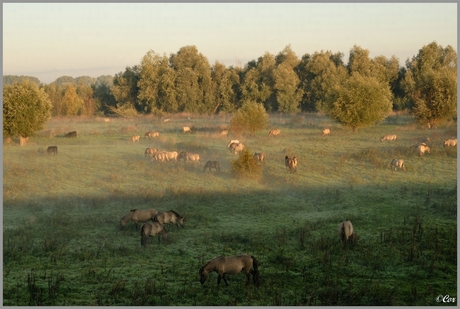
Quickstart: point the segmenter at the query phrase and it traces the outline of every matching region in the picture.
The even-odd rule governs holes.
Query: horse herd
[[[138,232],[139,230],[139,222],[144,222],[140,228],[141,246],[146,247],[148,242],[149,237],[158,236],[158,241],[160,244],[160,237],[168,239],[168,231],[164,225],[175,225],[177,229],[184,226],[185,218],[173,210],[161,212],[153,208],[149,209],[132,209],[120,219],[120,229],[124,229],[128,222],[133,221]],[[247,278],[247,284],[250,284],[250,276],[252,275],[254,285],[260,285],[260,274],[258,268],[259,263],[255,256],[251,255],[244,254],[233,256],[220,256],[213,259],[204,264],[199,270],[200,282],[203,285],[211,272],[216,272],[218,275],[217,284],[219,285],[222,279],[228,287],[227,275],[234,275],[244,271]],[[352,223],[348,219],[338,225],[338,233],[345,249],[348,244],[356,242],[356,233],[354,232]]]
[[[427,142],[431,142],[430,138],[426,138],[414,145],[414,146],[417,150],[419,156],[423,156],[426,153],[430,153],[431,149],[426,143]],[[395,171],[398,169],[405,171],[406,171],[405,163],[404,160],[400,159],[392,159],[391,163],[390,164],[391,169]],[[457,139],[446,139],[443,144],[444,147],[453,147],[457,146]],[[386,141],[397,141],[397,135],[393,134],[389,135],[385,135],[381,138],[381,142]]]
[[[163,162],[172,161],[196,162],[201,163],[201,157],[199,154],[182,151],[178,153],[177,151],[160,151],[156,148],[146,148],[143,155],[151,157],[151,161]],[[231,140],[227,145],[227,149],[235,155],[247,147],[238,140]],[[421,157],[426,153],[430,153],[431,149],[426,142],[432,142],[428,137],[414,146]],[[286,170],[294,174],[297,170],[298,161],[296,157],[290,157],[286,155],[285,162]],[[390,163],[390,168],[395,171],[400,170],[406,171],[405,161],[401,159],[392,159]],[[205,163],[202,171],[212,171],[212,169],[220,172],[220,166],[219,162],[210,160]],[[262,164],[265,164],[266,155],[260,151],[253,154],[253,159]],[[443,144],[444,147],[457,147],[457,139],[446,139]],[[397,141],[398,137],[395,133],[381,137],[381,142],[386,141]],[[159,137],[160,133],[157,131],[149,131],[144,134],[144,138],[149,138]],[[58,154],[58,150],[57,146],[50,146],[46,149],[48,154]],[[280,136],[281,130],[277,129],[269,130],[268,136]],[[77,138],[77,131],[72,131],[63,135],[68,138]],[[322,136],[330,135],[331,131],[328,127],[322,130]],[[132,142],[140,142],[140,135],[130,136]],[[182,127],[183,133],[191,133],[190,127]],[[219,136],[228,136],[228,130],[224,130],[220,132]]]

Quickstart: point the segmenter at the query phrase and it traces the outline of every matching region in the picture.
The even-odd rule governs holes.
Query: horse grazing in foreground
[[[285,161],[286,169],[289,169],[290,173],[293,173],[297,171],[297,165],[298,161],[297,161],[296,157],[294,157],[290,158],[290,157],[286,155],[285,157]]]
[[[184,225],[185,218],[181,216],[176,212],[172,210],[170,210],[166,212],[157,213],[153,218],[153,222],[158,222],[163,225],[164,224],[168,224],[168,228],[170,224],[172,224],[176,225],[177,230],[179,228],[179,224],[183,229]]]
[[[149,220],[153,220],[154,216],[159,213],[158,212],[157,210],[152,208],[152,209],[141,210],[139,209],[133,209],[129,212],[120,220],[121,228],[122,230],[130,220],[134,221],[137,230],[139,229],[138,222],[145,222]]]
[[[253,283],[258,286],[259,280],[258,261],[254,256],[250,255],[239,255],[230,257],[224,256],[220,256],[209,261],[203,266],[199,269],[200,281],[203,286],[206,280],[210,273],[214,271],[218,273],[218,280],[217,282],[219,286],[222,278],[228,287],[228,285],[226,274],[233,275],[237,274],[243,270],[245,272],[247,279],[247,285],[250,281],[250,275],[253,274]]]
[[[396,171],[398,167],[399,168],[406,172],[405,165],[405,164],[403,160],[399,159],[400,160],[396,159],[393,159],[391,162],[391,166],[392,170]]]
[[[338,232],[343,243],[345,249],[349,241],[353,243],[356,239],[356,233],[354,233],[353,226],[350,220],[347,219],[346,221],[340,223],[338,227]]]
[[[141,245],[145,247],[149,238],[149,237],[153,237],[158,234],[158,241],[160,244],[160,236],[163,236],[166,240],[167,238],[168,232],[164,227],[163,225],[158,222],[148,222],[142,225],[140,234],[141,236]]]
[[[205,165],[204,164],[203,173],[204,171],[205,173],[206,169],[210,169],[208,170],[211,171],[213,167],[216,171],[220,171],[220,165],[218,161],[207,161]]]
[[[270,130],[268,136],[277,136],[279,135],[281,131],[278,129],[273,129],[275,130]]]

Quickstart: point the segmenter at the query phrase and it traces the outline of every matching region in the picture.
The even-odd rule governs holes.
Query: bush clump
[[[250,150],[246,148],[240,152],[239,157],[231,162],[231,169],[233,177],[242,178],[248,178],[255,179],[259,180],[262,176],[262,168],[254,158]]]

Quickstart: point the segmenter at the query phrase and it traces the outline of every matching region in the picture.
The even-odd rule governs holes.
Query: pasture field
[[[408,115],[394,115],[383,123],[354,133],[317,114],[303,114],[295,116],[270,115],[270,128],[253,136],[219,136],[219,132],[229,125],[230,116],[211,116],[177,115],[166,123],[155,117],[144,117],[129,119],[115,118],[108,122],[97,119],[52,119],[45,129],[29,139],[29,145],[3,144],[3,306],[49,305],[71,306],[218,305],[275,306],[316,305],[327,306],[350,305],[457,305],[457,147],[443,148],[443,140],[457,136],[456,124],[442,125],[430,130],[418,127]],[[155,208],[160,211],[174,210],[186,218],[184,229],[170,226],[168,240],[152,238],[146,248],[141,247],[139,234],[132,221],[120,231],[120,220],[130,209]],[[229,286],[217,285],[217,273],[212,273],[202,287],[197,270],[208,261],[220,255],[237,255],[243,253],[254,255],[259,262],[260,286],[246,285],[244,273],[228,277]],[[236,179],[231,176],[231,160],[238,158],[226,149],[228,140],[237,138],[253,152],[264,152],[267,158],[261,179]],[[186,162],[152,162],[143,154],[147,146],[169,151],[188,151],[202,155],[202,164]],[[337,233],[338,223],[350,218],[357,234],[357,242],[344,250]],[[413,146],[427,136],[432,152],[420,157]],[[290,174],[284,164],[284,155],[297,156],[298,172]],[[221,171],[203,172],[203,166],[208,159],[220,161]],[[392,171],[389,164],[393,158],[405,160],[407,171]],[[381,142],[380,138],[387,134],[398,134],[397,141]],[[160,136],[150,139],[143,137],[148,130],[160,131]],[[438,294],[455,298],[454,302],[437,302]],[[58,155],[45,153],[50,144],[58,147]],[[64,133],[77,130],[77,138],[63,138]],[[268,136],[268,130],[281,129],[280,136]],[[322,136],[322,129],[331,128],[331,136]],[[141,135],[140,142],[132,142],[129,138],[134,135]],[[182,133],[182,126],[191,126],[192,133]]]

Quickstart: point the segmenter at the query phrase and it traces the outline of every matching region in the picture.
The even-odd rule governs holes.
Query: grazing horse
[[[139,142],[140,140],[140,136],[138,135],[134,136],[131,136],[130,139],[131,141],[132,139],[133,144],[135,141]]]
[[[170,211],[157,213],[153,218],[153,222],[158,222],[162,224],[168,224],[168,228],[170,224],[172,224],[176,225],[177,230],[179,228],[179,224],[183,229],[184,225],[185,218],[180,215],[176,212],[172,210],[168,210]]]
[[[145,152],[145,156],[150,155],[148,156],[152,156],[159,151],[158,150],[157,148],[146,148]]]
[[[73,132],[69,132],[64,135],[65,138],[76,138],[77,136],[77,132],[75,131],[71,131]]]
[[[159,132],[157,131],[150,131],[146,133],[145,133],[144,137],[146,138],[148,137],[150,138],[155,137],[159,137]]]
[[[257,161],[262,163],[263,165],[265,162],[266,155],[263,153],[254,153],[253,158]]]
[[[157,152],[153,154],[151,158],[151,162],[156,161],[162,161],[160,162],[168,161],[167,156],[166,158],[166,153],[164,152]]]
[[[57,146],[49,146],[47,149],[47,153],[50,154],[54,153],[55,154],[57,155],[58,154],[58,150]]]
[[[130,220],[134,221],[137,230],[139,229],[138,222],[145,222],[149,220],[153,220],[154,216],[159,213],[158,212],[157,210],[152,208],[152,209],[141,210],[139,209],[133,209],[124,216],[120,221],[121,227],[119,228],[123,229]]]
[[[353,226],[350,220],[347,219],[346,221],[340,223],[338,227],[338,232],[342,241],[344,244],[344,248],[346,247],[348,242],[354,242],[356,239],[356,233],[354,233]]]
[[[158,241],[160,244],[160,236],[163,236],[166,240],[168,233],[168,232],[161,223],[157,222],[148,222],[142,225],[140,234],[141,236],[141,245],[145,247],[147,245],[147,241],[149,237],[153,237],[158,234]]]
[[[228,287],[228,282],[226,276],[227,274],[232,275],[237,274],[243,270],[245,272],[247,279],[247,285],[250,281],[250,275],[253,274],[253,281],[254,285],[258,285],[259,281],[258,261],[254,256],[250,255],[240,255],[236,256],[220,256],[209,261],[203,266],[199,269],[200,281],[203,286],[207,278],[211,272],[218,272],[218,278],[217,282],[219,286],[222,278]]]
[[[187,133],[187,132],[191,133],[191,128],[187,126],[184,126],[182,130],[184,132],[182,133]]]
[[[219,136],[228,136],[229,130],[222,130],[219,134]]]
[[[297,168],[297,164],[298,162],[296,158],[297,157],[294,157],[290,158],[290,157],[286,155],[285,157],[285,161],[286,169],[289,169],[290,173],[292,173],[296,172]]]
[[[453,147],[457,146],[457,139],[448,139],[444,141],[444,147],[448,146]]]
[[[281,131],[278,129],[273,129],[275,130],[270,130],[268,136],[275,136],[279,135]]]
[[[323,130],[322,133],[323,136],[328,135],[330,135],[330,130],[331,129],[327,128]]]
[[[167,161],[172,160],[177,161],[178,153],[175,151],[171,151],[173,152],[164,152],[164,153],[166,157]]]
[[[190,162],[201,162],[201,159],[199,154],[195,154],[189,153],[186,156],[186,160]]]
[[[397,139],[397,135],[393,134],[394,135],[386,135],[381,138],[381,142],[386,141],[384,140],[389,141],[396,141]]]
[[[418,148],[419,155],[421,156],[426,152],[430,153],[430,147],[428,146],[424,143],[423,143],[419,145]]]
[[[187,160],[187,156],[189,153],[190,152],[182,151],[178,154],[177,159],[177,161],[180,161],[181,159],[185,162]]]
[[[238,154],[237,153],[242,151],[245,147],[245,145],[241,143],[233,143],[231,144],[230,145],[229,150],[233,152],[234,155]]]
[[[209,171],[211,171],[213,167],[216,171],[220,171],[220,165],[218,161],[207,161],[205,165],[204,164],[203,172],[205,172],[208,167]]]
[[[396,171],[398,167],[399,168],[403,170],[404,171],[406,171],[405,166],[405,164],[403,160],[399,159],[400,160],[394,159],[391,161],[391,168],[395,171]]]

